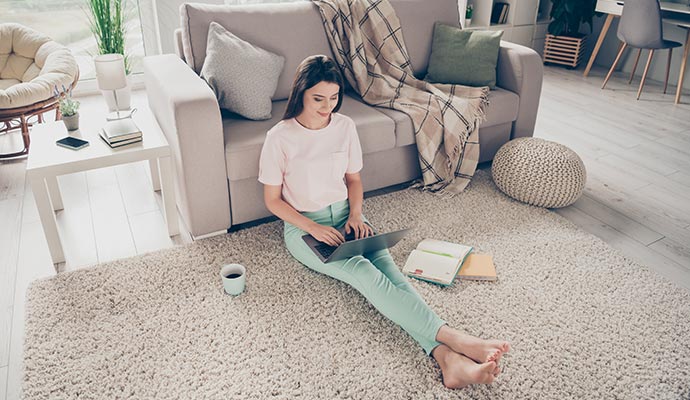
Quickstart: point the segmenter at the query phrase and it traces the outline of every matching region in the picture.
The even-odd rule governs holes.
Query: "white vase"
[[[106,101],[106,103],[110,112],[116,111],[119,109],[120,111],[125,110],[129,110],[131,106],[131,85],[128,78],[126,87],[115,91],[111,90],[103,90],[101,91]],[[115,93],[116,91],[117,99],[117,104],[115,98]]]
[[[466,17],[465,22],[464,28],[467,28],[471,26],[471,22],[472,20],[471,18],[467,18]]]
[[[79,113],[75,113],[75,114],[67,116],[65,115],[62,116],[62,120],[68,131],[76,130],[79,129]]]

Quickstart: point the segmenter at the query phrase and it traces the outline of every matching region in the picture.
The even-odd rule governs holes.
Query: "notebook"
[[[123,119],[108,121],[103,127],[102,133],[107,142],[113,144],[117,142],[139,138],[141,138],[142,134],[140,130],[132,118],[123,118]]]
[[[464,280],[496,281],[497,277],[495,267],[493,262],[492,255],[484,254],[470,253],[467,257],[462,266],[458,274],[458,278]]]
[[[105,136],[105,135],[102,130],[99,134],[99,135],[104,142],[109,146],[112,148],[116,148],[135,143],[143,142],[141,137],[123,140],[118,141],[114,142],[111,143]]]
[[[403,273],[411,277],[446,286],[451,285],[458,274],[458,272],[465,259],[472,250],[473,247],[444,241],[432,239],[424,239],[410,254],[403,269]]]

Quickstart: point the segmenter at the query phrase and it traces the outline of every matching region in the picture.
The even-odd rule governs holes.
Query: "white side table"
[[[56,176],[145,160],[149,161],[154,190],[161,190],[169,236],[177,235],[179,231],[172,171],[173,166],[168,143],[150,111],[145,107],[140,107],[133,118],[143,134],[143,142],[112,149],[97,134],[105,123],[105,114],[89,115],[80,115],[80,130],[69,132],[71,136],[79,137],[89,141],[90,145],[79,150],[74,150],[58,146],[54,143],[68,134],[63,122],[57,121],[35,125],[32,129],[30,151],[27,163],[27,177],[31,185],[39,214],[52,259],[55,264],[64,262],[65,259],[54,212],[64,208]]]

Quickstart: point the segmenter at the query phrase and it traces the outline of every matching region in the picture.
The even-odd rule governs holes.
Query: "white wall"
[[[179,7],[184,3],[189,2],[189,0],[152,0],[157,13],[161,46],[162,53],[175,53],[174,42],[174,32],[180,25],[180,16]],[[224,4],[224,0],[196,0],[193,2],[212,4]]]

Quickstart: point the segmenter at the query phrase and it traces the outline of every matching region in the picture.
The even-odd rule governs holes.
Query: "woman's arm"
[[[350,209],[350,216],[360,216],[360,218],[362,214],[363,194],[363,188],[360,173],[356,172],[351,174],[345,174],[346,185],[348,190],[348,197]]]
[[[346,232],[349,233],[352,228],[355,232],[355,237],[360,238],[373,235],[373,229],[363,221],[362,213],[363,195],[363,189],[360,172],[349,174],[345,173],[345,178],[348,191],[348,196],[350,211],[348,220],[346,224]]]
[[[319,224],[302,215],[283,199],[281,193],[282,189],[282,185],[268,185],[264,184],[264,200],[267,208],[275,215],[284,221],[289,223],[310,234],[316,239],[332,246],[336,246],[344,242],[345,240],[341,233],[333,228]]]

